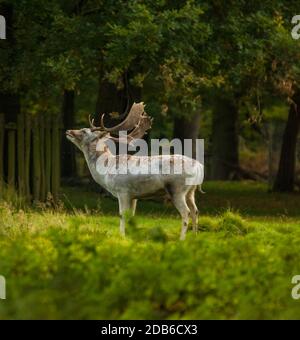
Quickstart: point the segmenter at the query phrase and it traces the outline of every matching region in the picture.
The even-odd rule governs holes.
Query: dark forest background
[[[87,183],[89,176],[82,157],[64,137],[64,131],[71,128],[88,126],[88,115],[93,114],[97,121],[100,113],[126,112],[133,102],[145,101],[148,113],[155,118],[150,138],[204,138],[206,151],[206,180],[237,180],[248,179],[268,182],[271,191],[293,191],[299,189],[300,179],[298,136],[300,121],[299,107],[300,101],[299,79],[300,73],[300,55],[299,42],[291,37],[292,17],[300,11],[300,1],[220,1],[116,0],[50,0],[0,1],[0,14],[6,17],[8,39],[0,41],[0,179],[2,191],[6,184],[17,189],[21,195],[33,200],[45,200],[50,192],[54,198],[58,196],[60,183],[77,185]]]

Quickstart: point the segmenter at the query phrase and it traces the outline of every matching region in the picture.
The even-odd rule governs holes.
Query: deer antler
[[[106,128],[104,125],[104,115],[105,117],[104,113],[101,118],[101,126],[105,131],[110,132],[117,133],[120,131],[127,131],[131,130],[136,127],[136,126],[139,122],[141,118],[144,113],[144,110],[145,106],[143,102],[139,103],[133,103],[132,107],[125,120],[119,124],[115,126],[110,128]]]
[[[127,136],[126,142],[131,142],[132,140],[142,138],[151,127],[153,119],[147,115],[147,114],[144,110],[145,106],[143,102],[139,103],[134,103],[129,113],[123,122],[115,126],[107,129],[104,125],[104,118],[105,114],[102,114],[101,119],[100,127],[96,127],[94,124],[94,120],[89,117],[89,121],[90,125],[92,131],[103,131],[111,133],[117,133],[121,131],[131,131]],[[110,138],[118,142],[123,141],[123,138],[121,138],[110,136]]]
[[[110,140],[111,139],[117,142],[128,143],[128,144],[133,140],[142,138],[152,126],[152,124],[153,118],[152,118],[145,114],[141,118],[139,122],[133,130],[128,134],[124,136],[124,139],[121,135],[121,138],[110,136]]]

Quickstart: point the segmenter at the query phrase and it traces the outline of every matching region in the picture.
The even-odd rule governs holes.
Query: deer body
[[[84,155],[93,179],[101,186],[117,198],[119,203],[120,225],[120,231],[121,235],[125,236],[125,217],[126,211],[130,211],[134,216],[138,199],[156,196],[164,193],[168,195],[179,212],[182,218],[182,226],[180,239],[184,240],[188,226],[189,217],[192,217],[193,231],[197,232],[198,216],[198,211],[195,201],[195,192],[198,186],[203,180],[203,166],[197,161],[188,157],[180,155],[134,156],[125,154],[117,155],[112,154],[105,142],[111,138],[110,134],[91,129],[87,129],[67,131],[67,138],[73,142],[82,151]],[[123,170],[130,164],[139,164],[139,171],[133,173]],[[176,165],[181,164],[183,170],[180,174],[176,172]],[[149,167],[156,170],[154,174],[149,171]],[[101,161],[105,158],[106,162]]]

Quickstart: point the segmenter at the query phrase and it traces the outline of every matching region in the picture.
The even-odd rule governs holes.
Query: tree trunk
[[[103,113],[107,113],[116,112],[120,115],[119,119],[115,119],[107,114],[105,117],[105,126],[109,127],[117,124],[124,119],[124,114],[128,113],[133,103],[141,101],[141,89],[133,86],[129,84],[128,75],[129,74],[125,74],[123,79],[124,83],[124,87],[122,89],[118,89],[115,84],[113,84],[104,79],[100,76],[98,96],[96,106],[96,115],[95,119],[96,125],[100,125],[100,115]],[[119,154],[119,145],[116,145],[116,153]]]
[[[276,178],[274,185],[273,190],[279,192],[292,192],[294,189],[295,172],[296,162],[296,153],[297,139],[299,130],[300,122],[300,90],[293,97],[294,103],[290,107],[288,118],[283,137],[279,166]]]
[[[212,139],[211,175],[211,178],[215,180],[230,180],[235,179],[235,170],[239,165],[238,142],[237,124],[238,120],[238,109],[233,100],[226,97],[221,96],[216,99],[216,103],[213,109]]]
[[[181,140],[183,144],[184,143],[184,139],[192,139],[193,143],[193,146],[192,155],[194,159],[196,155],[196,146],[195,148],[196,143],[195,142],[199,135],[200,125],[200,111],[198,111],[186,117],[178,117],[174,119],[174,123],[173,138],[177,138]]]
[[[109,82],[100,75],[98,95],[96,106],[96,115],[95,120],[98,125],[100,121],[100,114],[105,113],[118,112],[120,115],[131,109],[133,102],[137,102],[141,101],[141,88],[138,88],[131,85],[129,83],[128,75],[126,74],[123,79],[124,83],[124,87],[122,89],[118,89],[115,84]],[[107,115],[106,120],[108,117],[108,126],[113,125],[118,123]]]
[[[61,174],[63,178],[68,178],[76,176],[76,166],[75,149],[73,145],[63,135],[62,142],[62,163]],[[63,112],[63,118],[64,130],[73,129],[75,121],[74,113],[75,115],[74,108],[74,103],[75,95],[74,91],[65,90],[64,92],[62,114]]]

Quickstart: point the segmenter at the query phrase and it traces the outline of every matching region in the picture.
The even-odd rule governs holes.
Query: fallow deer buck
[[[152,124],[152,118],[145,112],[143,103],[134,103],[125,120],[116,126],[109,128],[104,127],[104,115],[102,115],[100,127],[94,126],[94,120],[90,120],[90,128],[84,128],[80,130],[67,130],[66,137],[83,152],[93,179],[101,186],[118,199],[120,218],[120,234],[125,236],[125,213],[129,210],[134,216],[136,208],[137,199],[151,197],[164,193],[168,195],[179,212],[182,218],[181,240],[185,239],[190,215],[192,219],[193,230],[197,233],[198,217],[198,211],[195,201],[195,192],[197,187],[201,190],[204,173],[202,164],[194,159],[181,155],[138,156],[125,154],[114,155],[108,146],[111,141],[130,143],[143,137]],[[149,170],[132,173],[124,171],[124,165],[132,162],[139,165],[142,170]],[[183,165],[181,173],[175,172],[175,165],[179,163]],[[124,137],[120,136],[120,131],[132,131]],[[152,174],[148,167],[151,163],[151,169],[155,168],[160,170]],[[166,167],[170,169],[169,174],[163,171]],[[112,135],[119,133],[119,138]]]

